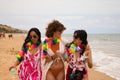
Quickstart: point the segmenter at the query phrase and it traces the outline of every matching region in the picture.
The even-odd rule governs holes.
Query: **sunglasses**
[[[38,37],[35,35],[31,36],[29,36],[30,39],[34,38],[34,39]]]

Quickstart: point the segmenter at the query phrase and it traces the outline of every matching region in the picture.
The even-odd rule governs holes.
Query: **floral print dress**
[[[76,59],[75,54],[72,54],[68,57],[70,57],[70,62],[69,60],[68,67],[66,76],[66,80],[81,80],[85,77],[87,77],[86,63],[85,62],[87,58],[85,55],[81,55],[77,58]],[[74,74],[76,75],[73,75]],[[72,75],[72,76],[71,77],[71,75]],[[76,76],[76,77],[75,78],[75,76]]]
[[[26,51],[28,52],[25,54],[24,53],[23,59],[20,66],[19,71],[18,69],[19,80],[41,80],[42,75],[41,66],[41,53],[39,49],[34,55],[31,55],[30,51]]]

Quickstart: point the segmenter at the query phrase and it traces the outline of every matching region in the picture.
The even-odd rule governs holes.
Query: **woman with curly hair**
[[[63,58],[62,58],[65,51],[65,43],[61,37],[61,35],[66,28],[65,28],[63,24],[56,20],[54,20],[50,23],[49,24],[46,29],[46,37],[47,37],[43,42],[43,62],[44,60],[43,64],[42,69],[43,67],[43,73],[42,80],[64,80],[65,78],[65,70],[64,65]]]

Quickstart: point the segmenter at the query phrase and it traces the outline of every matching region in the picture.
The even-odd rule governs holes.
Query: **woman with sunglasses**
[[[65,43],[61,37],[62,32],[66,29],[63,24],[56,20],[54,20],[50,23],[49,23],[46,29],[46,37],[47,37],[43,42],[43,62],[44,60],[43,64],[43,68],[42,66],[43,70],[43,73],[42,80],[65,80],[65,71],[63,59],[62,56],[63,58],[63,54],[65,51]]]
[[[14,68],[16,69],[17,65],[18,65],[20,64],[18,72],[19,79],[22,80],[41,80],[42,75],[41,70],[41,35],[40,31],[36,28],[31,28],[28,33],[26,38],[25,39],[24,44],[23,42],[22,50],[17,56],[17,60],[14,65],[9,68],[10,71],[13,67]]]
[[[87,40],[87,34],[85,30],[76,30],[74,33],[73,39],[73,43],[72,41],[68,46],[67,44],[67,49],[65,55],[65,59],[68,63],[67,73],[66,76],[66,80],[88,80],[87,67],[86,63],[87,63],[89,68],[92,68],[93,64],[92,66],[92,56],[90,47]]]

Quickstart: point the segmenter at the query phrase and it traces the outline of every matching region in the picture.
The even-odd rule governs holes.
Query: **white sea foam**
[[[120,80],[120,58],[119,57],[115,57],[105,53],[101,51],[95,50],[93,50],[93,63],[97,66],[96,69],[101,72],[105,73],[110,76],[118,80]]]

